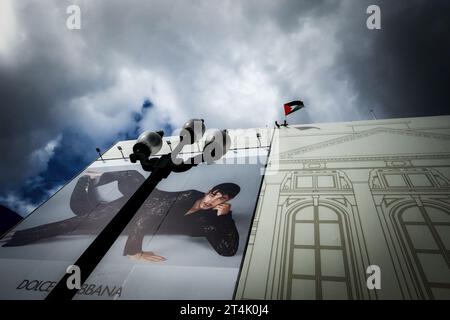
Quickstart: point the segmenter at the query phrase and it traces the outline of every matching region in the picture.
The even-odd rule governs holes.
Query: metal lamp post
[[[149,158],[154,155],[162,148],[163,131],[142,133],[133,147],[133,152],[130,156],[130,160],[133,164],[139,161],[144,170],[151,172],[149,176],[99,234],[74,264],[80,268],[81,274],[81,283],[83,284],[113,244],[160,181],[168,177],[171,172],[184,172],[204,161],[209,164],[219,159],[228,151],[230,144],[230,139],[226,130],[218,131],[207,137],[203,152],[185,161],[175,158],[184,145],[191,145],[199,140],[204,135],[205,127],[203,119],[191,119],[185,123],[180,135],[180,144],[172,152],[157,158]],[[71,274],[65,274],[49,294],[45,300],[71,300],[79,289],[69,289],[66,283]]]

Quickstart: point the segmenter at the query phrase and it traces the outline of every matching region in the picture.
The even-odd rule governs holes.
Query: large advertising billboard
[[[44,299],[48,293],[64,275],[68,266],[73,264],[129,198],[132,192],[140,186],[141,180],[135,179],[137,171],[142,176],[148,176],[138,165],[131,164],[114,166],[115,173],[111,172],[111,164],[107,162],[96,162],[60,190],[0,240],[0,299]],[[121,179],[128,179],[127,188],[119,187],[117,182]]]
[[[157,186],[75,296],[75,299],[228,299],[232,298],[244,253],[261,181],[261,169],[265,163],[266,149],[231,150],[220,164],[201,164],[183,173],[172,173]],[[137,165],[123,159],[96,162],[88,168],[20,224],[0,241],[0,299],[44,299],[64,274],[68,266],[74,263],[77,259],[149,175]]]

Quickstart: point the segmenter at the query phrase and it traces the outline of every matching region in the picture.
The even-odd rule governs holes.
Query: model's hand
[[[231,205],[228,203],[222,203],[224,204],[220,204],[213,208],[215,209],[213,210],[217,210],[217,215],[220,216],[228,214],[231,208]]]
[[[151,251],[147,252],[143,251],[145,252],[141,252],[134,255],[128,255],[129,258],[133,260],[139,261],[154,262],[161,262],[166,260],[164,257],[157,255]]]

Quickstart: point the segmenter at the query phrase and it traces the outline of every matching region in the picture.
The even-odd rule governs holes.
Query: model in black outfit
[[[231,205],[227,202],[236,196],[241,189],[238,185],[231,183],[224,183],[214,187],[206,193],[195,190],[191,190],[176,192],[168,192],[155,189],[141,207],[126,229],[128,237],[123,254],[138,260],[151,261],[161,261],[166,259],[151,252],[143,252],[142,245],[144,236],[152,234],[179,234],[197,237],[205,237],[218,254],[225,256],[233,256],[238,249],[239,237],[230,209]],[[88,175],[82,176],[78,181],[71,196],[70,207],[76,216],[63,220],[15,232],[11,239],[2,246],[7,247],[24,245],[55,236],[77,231],[101,231],[143,182],[145,178],[135,170],[103,173],[96,179]],[[124,195],[114,201],[106,202],[100,201],[95,188],[114,181],[118,181],[118,190]]]

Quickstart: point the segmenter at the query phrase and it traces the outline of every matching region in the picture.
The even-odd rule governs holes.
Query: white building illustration
[[[258,206],[236,295],[236,299],[450,299],[450,116],[437,117],[400,119],[327,124],[318,124],[313,127],[293,126],[276,130],[266,175],[259,198]],[[379,266],[381,271],[381,290],[368,290],[366,269],[371,265]]]

